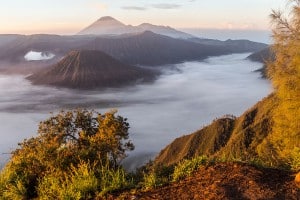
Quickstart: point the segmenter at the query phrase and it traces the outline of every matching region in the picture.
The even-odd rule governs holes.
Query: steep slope
[[[196,132],[189,135],[186,135],[176,139],[170,144],[163,149],[155,160],[155,163],[159,164],[170,165],[175,164],[179,162],[184,159],[193,158],[194,156],[205,155],[210,155],[214,154],[219,151],[222,147],[226,145],[232,133],[234,125],[235,120],[232,118],[223,118],[215,121],[210,125]]]
[[[271,113],[272,109],[276,104],[277,101],[274,95],[270,95],[247,111],[241,116],[235,119],[233,118],[222,118],[215,121],[206,127],[192,134],[175,139],[174,141],[161,151],[159,155],[156,157],[155,162],[157,164],[171,165],[177,163],[182,159],[191,158],[198,155],[202,155],[215,156],[221,158],[246,160],[251,157],[254,158],[259,156],[259,146],[271,131],[272,124]]]
[[[72,51],[59,62],[51,67],[27,77],[34,84],[49,85],[72,88],[83,89],[88,89],[110,87],[122,86],[140,81],[150,80],[154,77],[154,73],[151,71],[123,64],[106,54],[99,51],[86,50],[84,51]]]

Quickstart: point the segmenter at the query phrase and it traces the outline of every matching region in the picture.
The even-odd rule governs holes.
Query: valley
[[[9,152],[24,138],[35,136],[38,122],[48,117],[50,112],[56,112],[62,109],[70,109],[80,107],[98,110],[104,112],[112,108],[118,109],[119,114],[127,117],[131,126],[130,131],[130,136],[136,146],[136,150],[132,152],[125,164],[131,169],[147,161],[154,156],[165,146],[175,138],[187,133],[191,133],[208,124],[217,117],[227,114],[239,115],[256,102],[269,94],[272,90],[268,81],[260,78],[260,74],[253,72],[263,65],[244,59],[250,54],[236,54],[209,58],[201,62],[187,62],[175,65],[161,66],[162,73],[154,83],[146,83],[120,88],[91,91],[64,89],[32,85],[24,76],[0,76],[1,89],[0,106],[0,119],[6,123],[0,127],[1,138],[1,152]],[[18,120],[18,126],[14,125],[14,120]],[[8,132],[12,137],[6,137]]]
[[[241,3],[231,0],[224,2],[197,1],[193,0],[172,2],[136,0],[112,1],[63,1],[23,2],[11,1],[2,1],[0,16],[2,26],[0,35],[0,199],[92,199],[96,200],[183,199],[239,199],[298,200],[300,196],[300,52],[300,0],[289,0],[281,11],[275,6],[282,6],[280,0],[265,2],[254,0]]]

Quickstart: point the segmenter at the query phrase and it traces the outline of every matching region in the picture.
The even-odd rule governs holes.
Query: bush
[[[98,181],[94,173],[94,168],[90,166],[90,164],[85,163],[81,163],[76,167],[72,167],[72,171],[70,173],[66,173],[62,176],[59,176],[60,172],[54,172],[48,175],[44,176],[42,180],[38,183],[38,193],[39,199],[87,199],[92,197],[97,192],[98,188]]]
[[[167,166],[159,165],[151,166],[152,165],[148,166],[150,169],[145,169],[147,170],[143,172],[143,178],[142,187],[146,190],[157,187],[162,186],[170,182],[171,180],[172,175],[174,171],[174,167],[172,166]]]
[[[28,186],[28,181],[26,181],[26,177],[19,177],[16,172],[13,171],[7,168],[5,168],[1,171],[0,176],[0,199],[24,199],[27,195],[28,197],[28,192],[26,189],[26,183]]]
[[[126,118],[119,116],[115,116],[115,112],[110,112],[103,114],[91,111],[83,110],[76,110],[67,112],[63,111],[47,120],[40,123],[38,131],[38,136],[24,141],[19,144],[19,148],[12,153],[12,158],[6,166],[1,174],[0,188],[1,192],[0,197],[11,199],[29,199],[37,197],[38,195],[45,199],[49,196],[49,198],[61,197],[61,199],[85,199],[96,195],[97,190],[104,193],[116,190],[126,185],[125,172],[119,168],[119,163],[126,155],[126,151],[133,150],[134,146],[128,139],[128,134],[129,125]]]
[[[173,180],[174,182],[182,179],[186,177],[191,176],[193,172],[199,168],[201,166],[207,163],[208,162],[208,158],[205,156],[200,156],[195,158],[194,158],[190,160],[185,160],[181,162],[175,167],[173,175]]]
[[[127,180],[126,175],[126,173],[122,168],[112,169],[108,166],[110,165],[102,165],[99,171],[100,180],[99,181],[100,191],[98,194],[98,196],[103,196],[107,194],[108,193],[125,189],[131,187],[133,184],[133,180]]]

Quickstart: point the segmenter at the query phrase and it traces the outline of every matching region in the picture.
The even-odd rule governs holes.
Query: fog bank
[[[255,63],[244,59],[249,54],[235,54],[207,59],[203,62],[188,62],[171,66],[162,66],[164,73],[154,83],[119,89],[109,89],[104,91],[90,92],[36,86],[32,86],[23,76],[10,76],[0,75],[0,152],[7,153],[16,147],[17,143],[30,136],[35,136],[39,121],[46,119],[51,111],[57,111],[63,108],[70,108],[85,107],[104,112],[111,108],[119,109],[119,114],[129,119],[130,127],[130,136],[136,148],[127,161],[127,166],[136,167],[136,158],[140,158],[139,163],[147,160],[157,153],[165,146],[177,137],[193,132],[208,124],[214,119],[225,114],[239,115],[258,101],[269,94],[272,90],[268,81],[260,78],[260,74],[252,72],[261,67],[261,63]],[[1,155],[2,163],[6,155]]]

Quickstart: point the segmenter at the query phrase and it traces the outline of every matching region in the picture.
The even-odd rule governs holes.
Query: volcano
[[[184,39],[193,38],[194,36],[187,33],[182,32],[175,29],[167,26],[163,26],[155,25],[148,23],[144,23],[137,26],[127,25],[110,16],[106,16],[100,18],[96,21],[90,25],[79,32],[78,35],[111,35],[132,34],[138,34],[146,31],[150,31],[159,34],[168,36],[174,38],[179,38]]]
[[[84,50],[80,51],[72,51],[65,56],[61,61],[43,70],[33,74],[26,78],[34,84],[39,85],[46,85],[78,89],[91,89],[113,87],[119,87],[140,82],[152,80],[154,77],[154,72],[149,70],[124,64],[101,51],[91,50]]]

